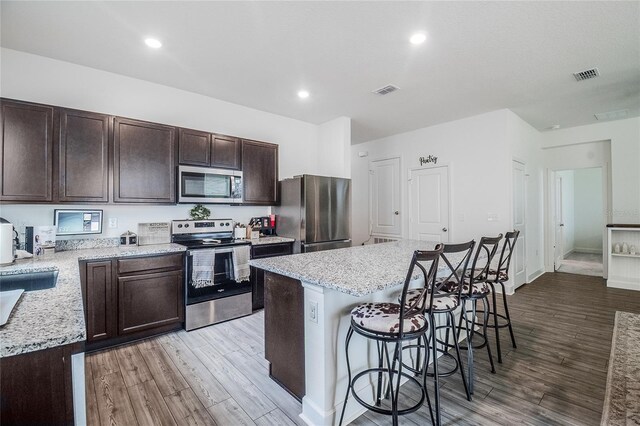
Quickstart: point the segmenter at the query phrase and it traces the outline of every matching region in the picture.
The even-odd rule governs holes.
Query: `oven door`
[[[223,248],[221,249],[215,249],[214,267],[213,274],[213,284],[202,287],[197,287],[193,285],[193,254],[187,251],[185,271],[186,304],[189,305],[249,292],[251,291],[251,285],[250,281],[237,283],[234,278],[233,257],[233,248]]]
[[[222,203],[226,204],[242,202],[242,172],[220,169],[185,166],[179,166],[178,171],[178,201],[181,203]]]

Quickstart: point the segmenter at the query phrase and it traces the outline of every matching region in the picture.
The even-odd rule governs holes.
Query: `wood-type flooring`
[[[607,288],[602,278],[549,272],[508,298],[518,348],[513,350],[506,329],[501,330],[503,362],[496,365],[496,374],[490,374],[486,350],[476,351],[475,393],[472,403],[466,400],[459,374],[441,380],[442,424],[479,425],[548,424],[595,425],[600,424],[615,311],[619,310],[640,313],[640,292]],[[89,425],[301,425],[301,404],[268,377],[268,364],[264,358],[263,312],[190,332],[182,331],[86,355],[87,420]],[[391,425],[389,417],[368,412],[351,424],[362,426]],[[428,409],[424,408],[399,420],[402,425],[422,425],[430,423]],[[403,402],[408,404],[418,396],[417,390],[405,385],[401,391]]]

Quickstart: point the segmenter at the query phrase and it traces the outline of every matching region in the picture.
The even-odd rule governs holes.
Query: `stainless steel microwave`
[[[202,167],[186,166],[178,166],[178,202],[183,203],[207,203],[234,204],[243,202],[243,193],[242,184],[243,175],[241,171]]]

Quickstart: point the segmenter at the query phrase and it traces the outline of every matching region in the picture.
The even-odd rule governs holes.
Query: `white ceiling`
[[[593,113],[629,108],[629,116],[640,116],[640,2],[398,2],[111,2],[1,1],[1,46],[159,83],[313,123],[321,123],[340,116],[352,117],[353,143],[360,142],[507,107],[542,131],[555,124],[568,127],[596,122]],[[577,83],[571,73],[596,66],[602,75],[596,79]],[[407,43],[411,33],[423,30],[429,34],[426,44],[415,46]],[[391,82],[402,89],[382,98],[370,92]],[[143,38],[150,35],[158,37],[165,45],[155,52],[144,45]],[[296,92],[305,87],[312,95],[306,100],[297,99]]]

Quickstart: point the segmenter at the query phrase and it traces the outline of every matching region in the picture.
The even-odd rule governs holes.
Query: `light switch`
[[[118,226],[118,219],[116,218],[109,218],[108,224],[109,228],[117,228]]]

